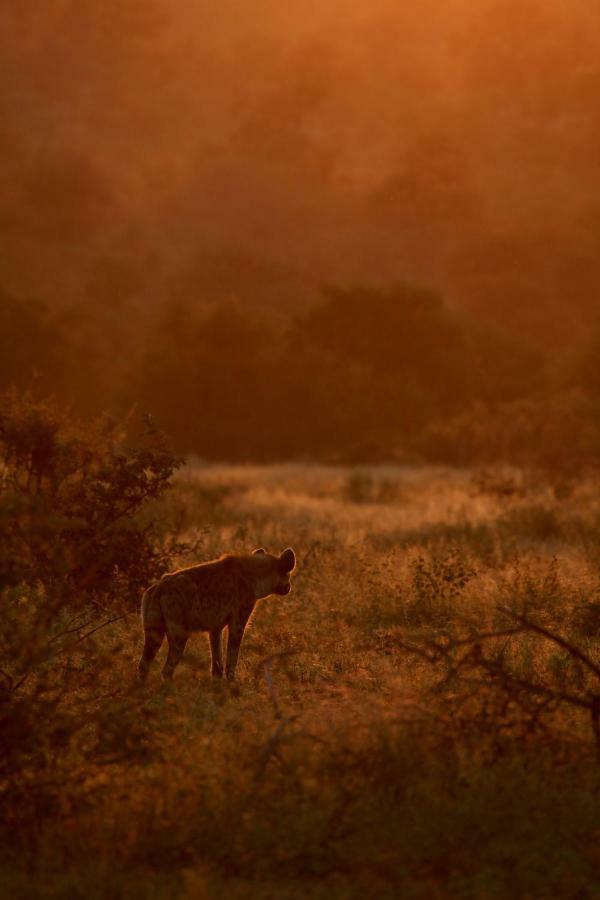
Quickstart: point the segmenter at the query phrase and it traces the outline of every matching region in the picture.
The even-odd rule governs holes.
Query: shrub
[[[140,588],[165,570],[172,552],[182,549],[174,540],[169,547],[160,540],[156,525],[140,516],[150,502],[164,493],[179,462],[148,421],[138,435],[131,435],[132,428],[103,420],[84,428],[54,406],[12,393],[0,401],[0,598],[4,623],[0,639],[0,730],[4,737],[0,754],[0,810],[15,824],[38,821],[66,802],[70,789],[82,776],[70,763],[69,751],[74,745],[90,764],[126,748],[128,757],[146,758],[146,729],[135,719],[135,704],[128,703],[129,718],[119,712],[116,719],[110,701],[98,704],[93,695],[116,649],[97,639],[104,627],[123,617],[137,604]],[[82,649],[86,656],[85,668],[81,662]]]
[[[462,553],[458,549],[454,548],[444,554],[429,560],[420,555],[411,563],[411,598],[404,608],[404,612],[407,624],[414,625],[428,624],[438,627],[445,627],[456,617],[458,604],[466,586],[476,573],[470,566]]]
[[[479,402],[466,404],[465,410],[430,421],[415,440],[415,449],[427,460],[466,465],[476,462],[481,465],[507,464],[534,468],[550,474],[555,481],[560,473],[561,480],[557,487],[560,495],[571,476],[597,463],[600,444],[600,430],[594,404],[576,392],[564,392],[551,397],[537,395],[491,404]]]
[[[69,604],[96,599],[110,592],[117,584],[132,595],[151,578],[160,575],[168,563],[162,548],[157,543],[154,523],[143,525],[137,517],[148,502],[161,496],[169,485],[172,474],[180,463],[147,419],[139,433],[132,436],[130,423],[123,425],[104,418],[85,428],[49,403],[11,393],[0,401],[0,525],[3,549],[0,553],[0,587],[22,583],[33,586],[41,583],[47,600],[69,596]]]

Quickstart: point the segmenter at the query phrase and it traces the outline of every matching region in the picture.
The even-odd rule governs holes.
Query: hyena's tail
[[[141,608],[141,618],[144,629],[164,629],[165,625],[160,603],[159,596],[161,584],[159,581],[147,588],[142,597]]]
[[[162,644],[166,629],[159,598],[160,590],[160,581],[146,589],[142,597],[141,610],[141,616],[145,639],[143,651],[138,666],[138,673],[140,680],[144,680],[150,666]]]

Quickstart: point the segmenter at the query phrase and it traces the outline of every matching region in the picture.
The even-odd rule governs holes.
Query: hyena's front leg
[[[223,674],[222,643],[222,628],[210,630],[209,635],[211,655],[211,673],[213,677],[221,678]]]
[[[166,681],[172,679],[174,671],[181,659],[189,636],[189,634],[185,632],[178,629],[173,631],[167,630],[167,636],[169,647],[167,659],[161,674]]]
[[[233,616],[228,625],[227,655],[226,662],[226,677],[229,681],[234,679],[236,666],[245,628],[252,611],[252,606],[239,612]]]
[[[236,667],[240,648],[244,632],[244,627],[234,626],[230,624],[228,628],[227,653],[226,660],[226,678],[229,680],[234,680]]]

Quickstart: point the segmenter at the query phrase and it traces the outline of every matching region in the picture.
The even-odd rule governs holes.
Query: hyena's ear
[[[280,555],[279,560],[281,569],[285,574],[292,572],[296,564],[296,560],[294,552],[291,548],[288,548]]]
[[[253,551],[253,555],[266,554],[266,550],[263,548],[259,548]]]

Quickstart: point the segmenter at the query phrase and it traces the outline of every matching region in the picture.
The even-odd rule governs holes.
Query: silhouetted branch
[[[499,606],[498,610],[514,619],[519,624],[513,628],[472,634],[464,638],[448,638],[443,640],[428,640],[420,644],[400,643],[399,646],[433,665],[443,662],[450,662],[450,667],[438,689],[445,687],[453,678],[461,678],[466,683],[462,673],[476,671],[486,674],[487,679],[479,683],[483,686],[489,685],[491,680],[512,699],[519,703],[519,696],[526,695],[537,698],[546,710],[550,704],[563,704],[589,711],[595,743],[600,756],[600,694],[589,690],[581,694],[566,691],[522,677],[511,670],[504,660],[504,652],[493,658],[483,652],[482,646],[484,642],[505,637],[509,638],[528,632],[538,635],[562,648],[575,660],[583,665],[596,679],[600,679],[600,666],[579,648],[560,635],[506,606]],[[539,708],[534,710],[533,717],[537,723],[543,710]]]
[[[566,650],[569,654],[578,660],[600,679],[600,666],[596,665],[584,652],[561,636],[534,622],[522,614],[516,612],[510,608],[505,606],[499,606],[498,610],[519,622],[527,630],[537,633]]]

